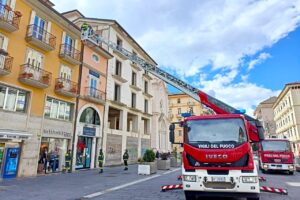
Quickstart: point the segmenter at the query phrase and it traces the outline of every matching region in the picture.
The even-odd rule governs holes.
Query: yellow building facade
[[[78,84],[79,68],[81,61],[81,51],[80,30],[55,10],[54,11],[52,2],[40,0],[4,0],[0,6],[0,81],[0,166],[2,172],[1,177],[32,176],[38,173],[45,173],[61,171],[64,166],[64,156],[67,150],[72,148],[73,124],[76,105],[76,99],[78,92]]]
[[[183,117],[180,115],[183,113],[190,113],[191,115],[200,116],[205,114],[206,112],[203,108],[202,104],[185,94],[180,93],[178,94],[169,94],[169,118],[171,122],[172,123],[182,121]],[[183,141],[183,132],[182,128],[177,125],[175,127],[175,142],[178,143],[182,143]],[[182,152],[182,149],[180,145],[176,144],[174,144],[173,146],[172,144],[173,151],[176,146],[177,151]]]

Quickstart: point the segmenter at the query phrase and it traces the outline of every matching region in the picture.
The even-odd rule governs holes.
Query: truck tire
[[[183,192],[185,193],[185,196],[186,200],[196,200],[197,199],[193,192],[187,191]]]
[[[264,169],[261,169],[261,171],[264,175],[265,174],[268,172]]]
[[[294,175],[294,171],[289,171],[288,174],[290,175]]]
[[[259,200],[261,198],[259,197],[260,196],[256,197],[247,198],[247,200]]]

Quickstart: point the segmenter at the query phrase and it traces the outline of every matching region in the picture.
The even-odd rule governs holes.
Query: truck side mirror
[[[175,124],[170,124],[169,129],[169,139],[172,144],[176,143],[175,142],[175,134],[174,136],[175,133],[174,132],[175,128]]]
[[[258,120],[256,120],[255,123],[257,128],[257,132],[260,140],[264,140],[265,139],[264,136],[264,129],[262,123]]]

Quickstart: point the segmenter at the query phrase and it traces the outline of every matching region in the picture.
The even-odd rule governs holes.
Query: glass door
[[[77,147],[76,160],[76,169],[90,168],[91,157],[92,145],[92,140],[93,138],[79,136],[78,139]]]

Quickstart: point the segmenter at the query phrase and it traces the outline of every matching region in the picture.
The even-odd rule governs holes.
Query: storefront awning
[[[30,132],[24,131],[15,130],[5,129],[0,129],[0,139],[15,139],[26,140],[28,139],[33,135],[29,133]]]

